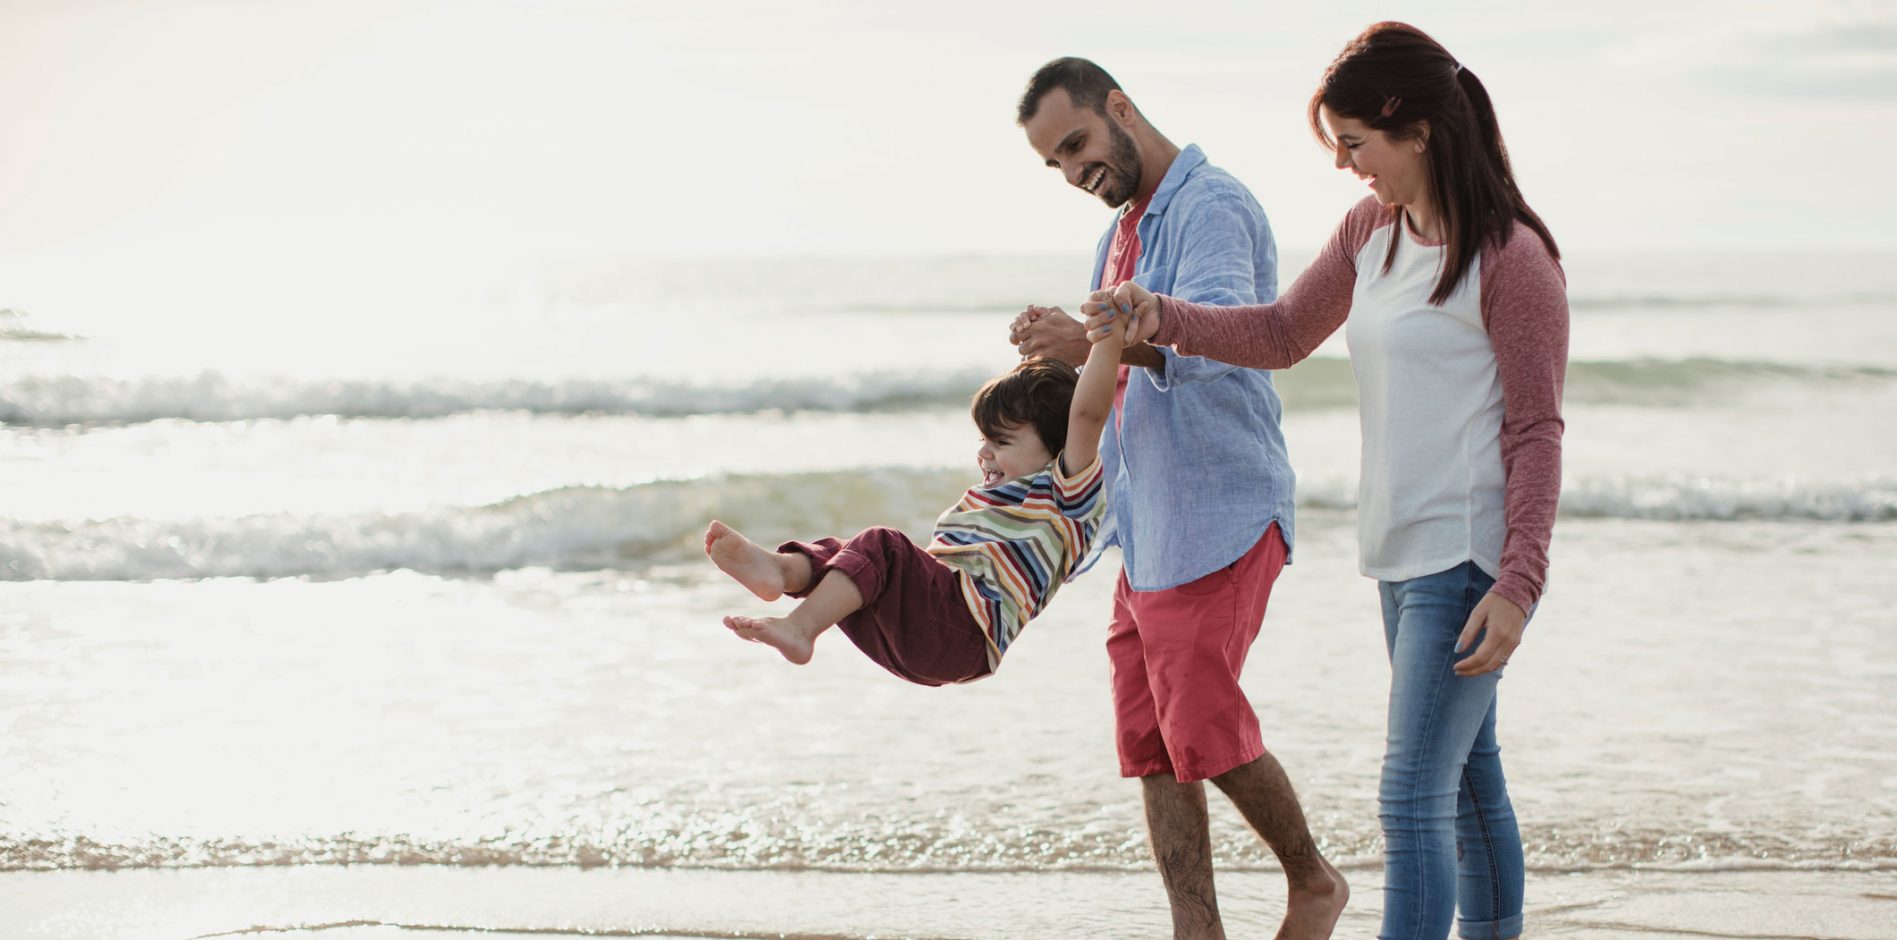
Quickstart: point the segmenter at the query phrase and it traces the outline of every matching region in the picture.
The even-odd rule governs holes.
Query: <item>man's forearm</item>
[[[1160,370],[1166,364],[1163,355],[1153,345],[1142,342],[1134,345],[1124,347],[1121,352],[1120,359],[1121,364]]]

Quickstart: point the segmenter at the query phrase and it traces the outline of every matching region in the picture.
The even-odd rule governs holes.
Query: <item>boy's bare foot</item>
[[[704,550],[717,567],[761,599],[767,601],[776,600],[786,592],[785,574],[776,554],[758,545],[720,521],[713,520],[706,531]]]
[[[1329,862],[1320,858],[1319,862],[1328,878],[1328,885],[1304,886],[1293,886],[1289,892],[1285,918],[1276,940],[1329,940],[1349,899],[1349,889],[1346,880]]]
[[[737,616],[725,616],[723,623],[741,638],[766,644],[776,649],[793,664],[806,665],[812,658],[814,645],[813,640],[800,630],[788,618],[756,618]]]

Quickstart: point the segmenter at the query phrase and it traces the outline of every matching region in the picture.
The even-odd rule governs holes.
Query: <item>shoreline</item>
[[[393,940],[442,936],[507,940],[554,936],[774,938],[781,940],[844,938],[1146,937],[1163,934],[1169,921],[1156,873],[1042,872],[934,874],[362,865],[247,868],[25,871],[0,873],[0,934],[21,940],[202,940],[217,937],[297,938],[301,940]],[[1535,936],[1604,938],[1727,937],[1749,940],[1875,940],[1897,923],[1897,881],[1887,871],[1794,870],[1666,871],[1623,869],[1529,876],[1526,916]],[[1220,871],[1218,889],[1227,926],[1235,936],[1269,932],[1282,914],[1283,883],[1271,872]],[[1373,935],[1381,906],[1379,873],[1349,872],[1354,897],[1336,936]]]

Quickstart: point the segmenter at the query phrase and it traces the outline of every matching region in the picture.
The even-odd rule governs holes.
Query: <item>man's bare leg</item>
[[[1204,788],[1201,782],[1182,783],[1167,774],[1142,777],[1142,792],[1153,853],[1167,893],[1173,919],[1175,940],[1223,940],[1224,934],[1214,887],[1209,826]]]
[[[776,553],[762,547],[720,521],[713,520],[705,533],[704,550],[717,567],[761,599],[768,601],[775,600],[787,593],[798,593],[808,586],[812,570],[809,558],[801,553]]]
[[[863,607],[864,597],[854,582],[844,572],[833,569],[826,574],[814,589],[784,618],[760,618],[726,616],[723,623],[741,638],[766,644],[777,650],[791,663],[805,665],[812,659],[815,638],[845,617]]]
[[[1292,786],[1278,761],[1268,752],[1259,758],[1213,778],[1213,782],[1229,797],[1253,829],[1277,855],[1289,883],[1286,917],[1277,936],[1278,940],[1323,940],[1330,937],[1350,895],[1345,878],[1319,854]]]

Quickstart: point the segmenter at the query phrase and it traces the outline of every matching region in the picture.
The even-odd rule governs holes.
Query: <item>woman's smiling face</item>
[[[1334,143],[1335,167],[1350,170],[1369,183],[1371,190],[1381,205],[1414,206],[1425,197],[1427,186],[1427,159],[1423,151],[1425,137],[1407,139],[1397,138],[1382,130],[1375,129],[1356,119],[1340,115],[1325,106],[1321,111],[1321,117]]]

